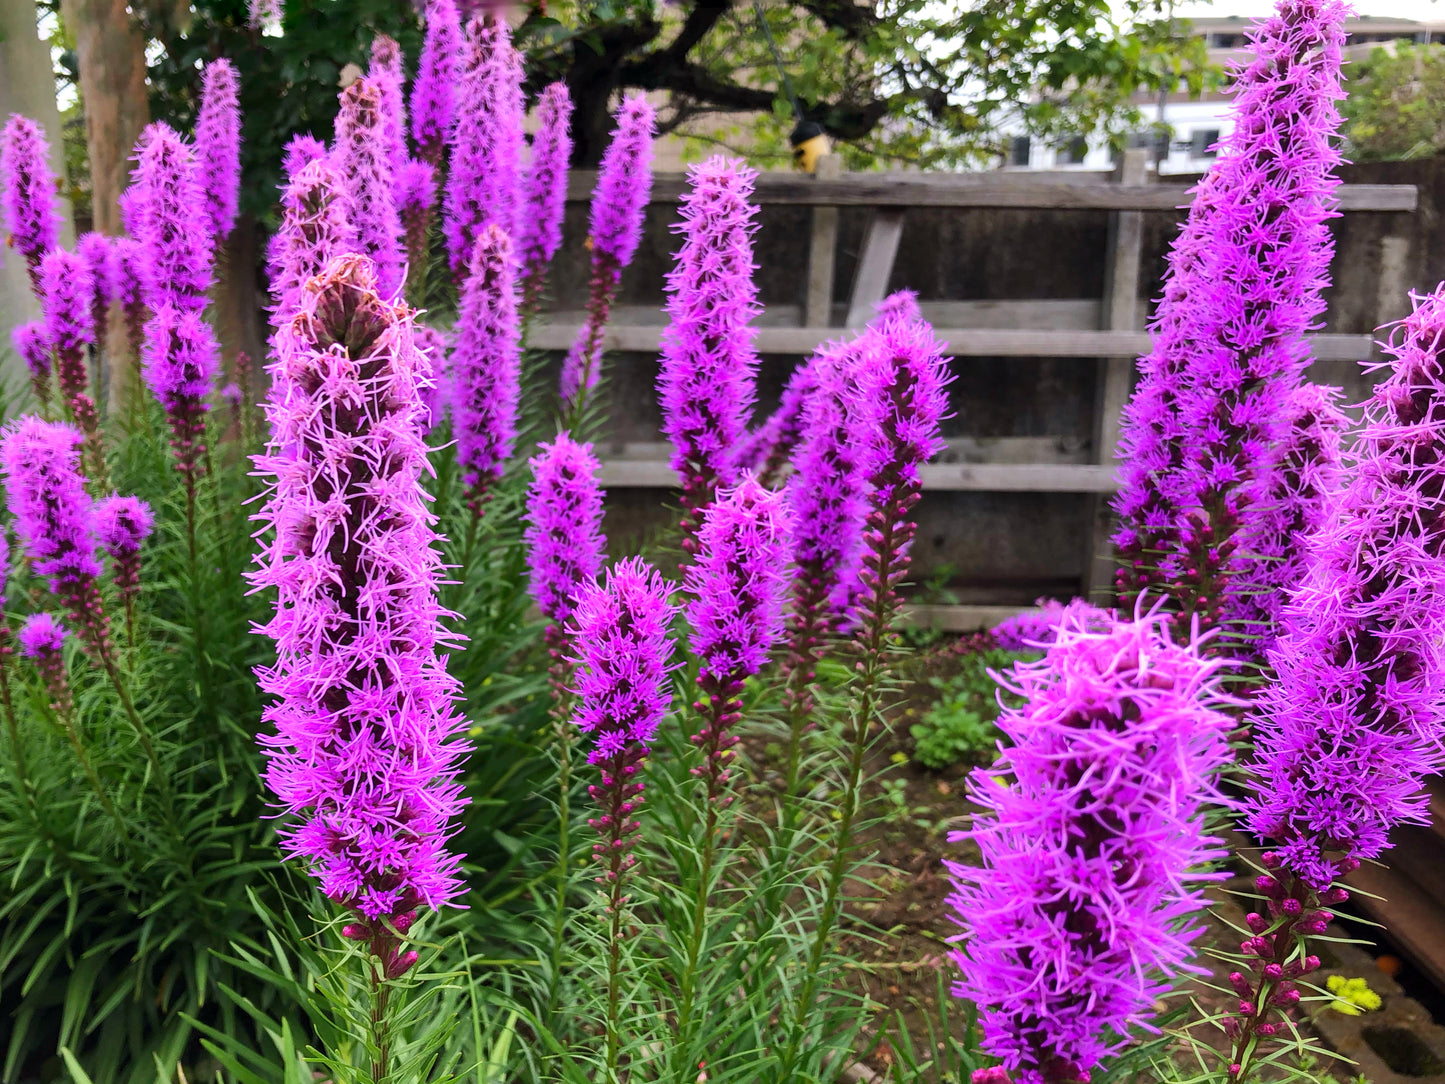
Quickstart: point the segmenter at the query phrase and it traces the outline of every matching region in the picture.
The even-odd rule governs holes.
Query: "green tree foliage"
[[[1418,46],[1402,44],[1390,48],[1376,47],[1367,59],[1348,68],[1348,96],[1343,104],[1348,156],[1357,161],[1405,159],[1434,155],[1445,147],[1445,46],[1434,44]]]

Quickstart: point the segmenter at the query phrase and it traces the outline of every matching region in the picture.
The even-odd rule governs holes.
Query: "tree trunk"
[[[76,43],[81,91],[85,111],[88,153],[91,173],[94,229],[112,235],[121,233],[118,198],[128,183],[129,159],[133,146],[149,119],[143,37],[133,24],[125,0],[62,0],[62,16]]]
[[[60,124],[55,95],[55,84],[48,46],[38,38],[35,0],[0,0],[0,124],[12,113],[20,113],[38,122],[50,143],[50,164],[57,177],[64,177],[64,162]],[[39,306],[31,294],[25,261],[11,249],[0,260],[0,353],[6,356],[5,371],[11,385],[22,388],[26,382],[23,367],[10,351],[10,328],[39,314]],[[62,205],[61,243],[68,243],[73,235],[68,205]]]

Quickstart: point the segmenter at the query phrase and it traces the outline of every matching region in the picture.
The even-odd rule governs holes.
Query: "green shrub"
[[[998,737],[996,721],[1000,711],[999,698],[1001,690],[988,671],[1006,670],[1019,660],[1037,656],[997,650],[970,653],[963,657],[958,672],[947,677],[930,679],[930,684],[939,691],[939,697],[920,722],[909,729],[914,742],[913,761],[933,770],[942,770],[958,764],[986,758],[991,754]],[[1005,703],[1011,698],[1004,692]]]

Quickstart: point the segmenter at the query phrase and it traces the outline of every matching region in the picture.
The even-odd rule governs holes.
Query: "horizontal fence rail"
[[[992,208],[1170,212],[1188,205],[1192,194],[1180,184],[1111,184],[1107,173],[1064,173],[1045,180],[1014,173],[924,173],[885,172],[842,175],[834,178],[817,178],[795,173],[763,173],[757,178],[755,201],[764,205]],[[1414,185],[1346,184],[1337,189],[1340,211],[1411,212],[1418,208],[1418,193]],[[655,204],[675,204],[687,187],[686,174],[668,173],[655,176],[650,201]],[[595,171],[576,171],[569,174],[568,201],[589,201],[596,179]]]

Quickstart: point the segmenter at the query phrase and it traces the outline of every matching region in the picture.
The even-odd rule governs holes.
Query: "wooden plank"
[[[1138,290],[1143,241],[1143,212],[1118,210],[1111,215],[1105,270],[1105,291],[1101,310],[1105,329],[1133,331],[1143,322]],[[1094,436],[1096,463],[1112,464],[1120,435],[1122,414],[1131,393],[1134,363],[1131,357],[1117,355],[1101,358],[1097,363]],[[1111,511],[1106,500],[1098,498],[1090,502],[1087,542],[1080,596],[1091,600],[1099,593],[1101,603],[1109,597],[1115,568],[1111,543]],[[1120,185],[1134,185],[1148,181],[1147,152],[1141,148],[1124,151],[1116,177]]]
[[[869,222],[862,253],[855,275],[846,321],[848,327],[863,327],[873,317],[875,306],[885,297],[898,250],[904,218],[904,210],[879,208],[875,210]]]
[[[840,212],[836,206],[815,206],[812,210],[809,263],[809,274],[804,323],[815,326],[826,326],[832,323],[831,313],[835,282],[835,265]],[[819,159],[814,177],[818,180],[833,180],[842,174],[842,158],[838,155],[828,154]]]
[[[994,464],[1037,465],[1090,463],[1088,448],[1078,438],[1050,436],[1026,437],[992,437],[957,436],[944,439],[944,449],[940,454],[946,465],[959,464],[985,465]],[[597,441],[597,454],[613,461],[631,460],[658,461],[669,459],[672,449],[670,441]]]
[[[1143,331],[1061,331],[989,328],[935,328],[936,335],[947,343],[947,353],[953,357],[1069,357],[1085,359],[1104,357],[1136,357],[1150,349],[1150,336]],[[779,328],[761,327],[754,344],[764,354],[807,355],[823,343],[846,333],[841,329],[825,327]],[[1314,360],[1361,360],[1371,357],[1375,340],[1369,335],[1320,334],[1310,337]],[[604,350],[656,353],[660,346],[663,326],[609,325],[604,335]],[[536,350],[568,350],[579,329],[577,324],[537,324],[531,328],[527,345]]]
[[[1071,174],[1079,180],[1036,179],[1024,173],[879,172],[849,174],[831,181],[793,173],[765,173],[758,178],[755,197],[760,204],[821,206],[922,207],[979,207],[1170,212],[1187,205],[1191,197],[1186,186],[1174,184],[1107,184],[1099,177]],[[1341,211],[1412,212],[1418,208],[1418,193],[1414,185],[1342,185],[1338,190]],[[685,174],[657,174],[650,198],[656,204],[676,203],[686,188]],[[569,178],[568,201],[589,202],[595,182],[594,171],[573,171]]]
[[[973,492],[1109,493],[1118,488],[1113,467],[1094,464],[1039,463],[1021,464],[933,464],[920,467],[921,484],[926,491]],[[664,459],[607,458],[602,461],[600,479],[605,488],[672,488],[678,485],[679,477]]]

